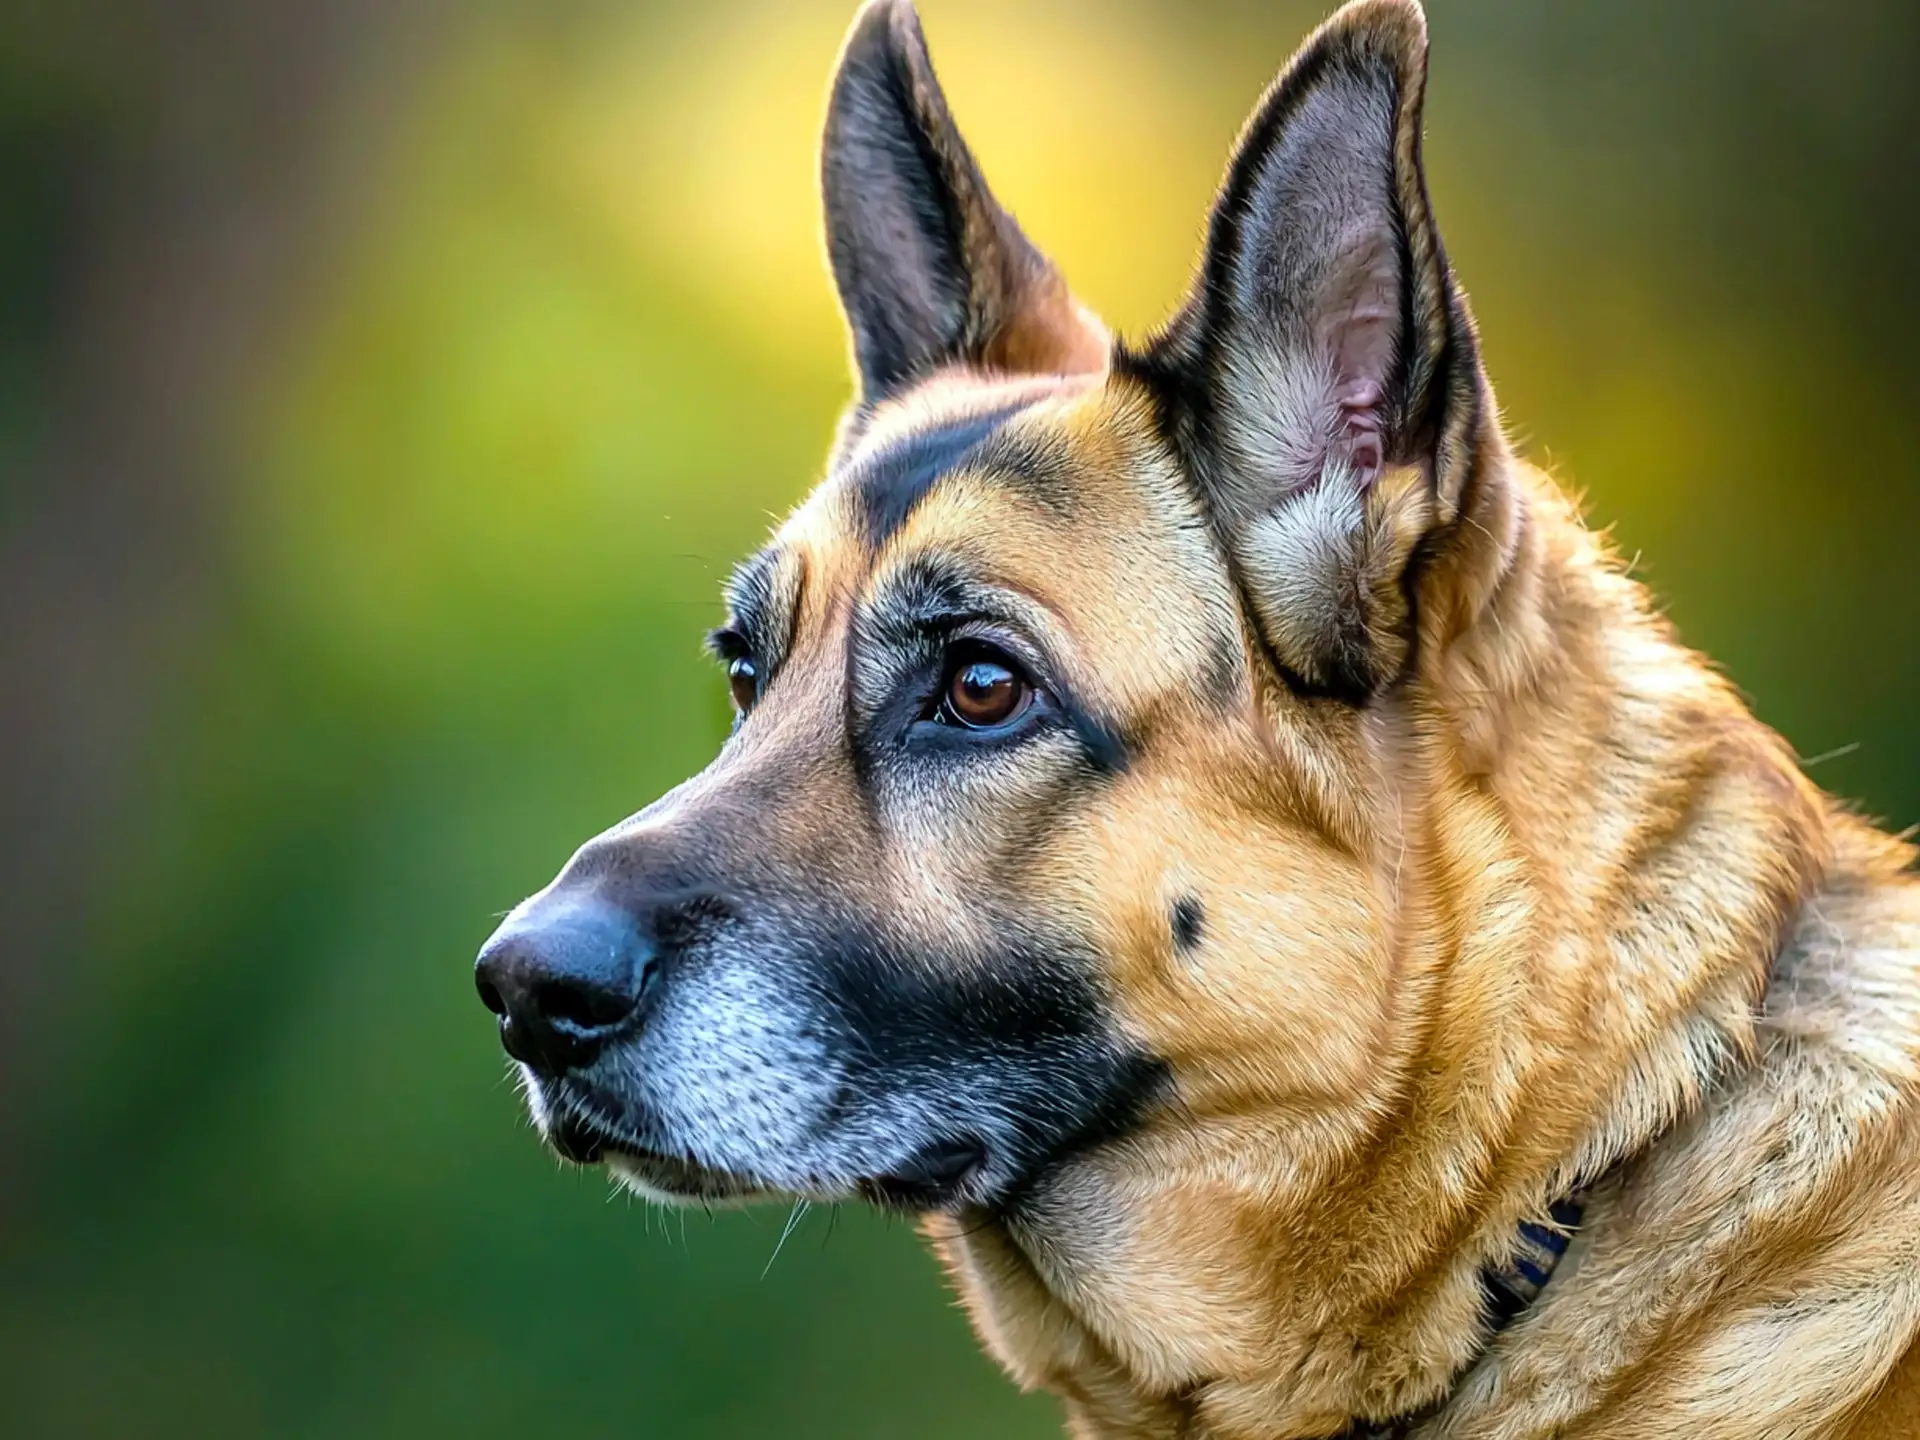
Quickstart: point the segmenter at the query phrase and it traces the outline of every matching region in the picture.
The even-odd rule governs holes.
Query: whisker
[[[1799,762],[1802,770],[1856,753],[1862,748],[1862,742],[1855,741],[1809,757],[1801,758]]]
[[[836,1202],[830,1206],[828,1223],[822,1240],[821,1253],[824,1253],[834,1234],[841,1208],[840,1203]]]
[[[762,1272],[761,1279],[765,1279],[789,1237],[793,1234],[801,1220],[810,1208],[809,1202],[802,1200],[796,1200],[774,1250]]]

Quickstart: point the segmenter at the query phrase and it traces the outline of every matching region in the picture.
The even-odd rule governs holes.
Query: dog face
[[[669,1199],[858,1195],[921,1211],[1127,1213],[1130,1197],[1259,1155],[1292,1157],[1261,1183],[1308,1184],[1307,1134],[1332,1154],[1378,1121],[1394,1083],[1395,903],[1424,862],[1402,839],[1411,775],[1388,694],[1464,600],[1460,547],[1498,542],[1482,525],[1458,539],[1461,494],[1493,432],[1469,323],[1429,219],[1418,151],[1425,31],[1412,5],[1363,0],[1316,34],[1250,120],[1215,207],[1195,291],[1162,334],[1137,349],[1113,344],[993,199],[948,114],[910,8],[879,0],[855,21],[831,96],[823,165],[830,256],[851,329],[860,389],[819,489],[735,575],[717,649],[740,713],[710,768],[580,850],[555,881],[512,913],[481,954],[478,981],[552,1145]]]

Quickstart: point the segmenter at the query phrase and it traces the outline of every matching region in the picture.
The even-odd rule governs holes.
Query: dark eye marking
[[[1086,762],[1096,773],[1115,774],[1128,768],[1130,742],[1113,722],[1075,693],[1056,657],[1034,635],[1047,629],[1033,601],[974,577],[954,558],[929,553],[906,562],[857,609],[847,635],[849,673],[856,677],[847,694],[847,731],[856,743],[856,764],[865,768],[914,728],[927,742],[959,746],[977,739],[1024,736],[1046,725],[1067,730],[1078,740]],[[972,662],[983,658],[1007,668],[1031,691],[1022,711],[996,728],[966,727],[965,701],[952,707],[946,725],[919,732],[916,722],[932,722]]]
[[[804,569],[804,558],[775,544],[749,557],[736,568],[726,585],[727,623],[708,636],[708,648],[725,663],[747,655],[760,667],[762,683],[771,677],[791,641]]]
[[[1205,921],[1204,908],[1197,896],[1185,895],[1176,900],[1171,909],[1171,930],[1177,948],[1182,951],[1190,951],[1197,947],[1203,937]]]
[[[737,567],[726,586],[729,622],[707,635],[707,648],[724,665],[737,717],[744,717],[758,701],[774,678],[791,642],[804,571],[804,556],[788,552],[776,543],[748,558]]]

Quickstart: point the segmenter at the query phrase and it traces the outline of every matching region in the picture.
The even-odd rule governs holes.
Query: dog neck
[[[1063,1395],[1081,1433],[1101,1436],[1320,1437],[1440,1403],[1487,1348],[1492,1329],[1481,1276],[1513,1262],[1522,1225],[1547,1219],[1555,1199],[1649,1146],[1753,1051],[1755,1006],[1785,927],[1826,864],[1826,811],[1783,741],[1753,719],[1731,689],[1683,647],[1549,479],[1511,459],[1495,439],[1448,547],[1420,577],[1418,669],[1361,722],[1395,794],[1378,828],[1380,884],[1393,894],[1390,1015],[1372,1072],[1337,1111],[1276,1104],[1263,1115],[1172,1115],[1127,1142],[1125,1154],[1085,1156],[1013,1215],[932,1220],[928,1228],[988,1346],[1021,1382]]]

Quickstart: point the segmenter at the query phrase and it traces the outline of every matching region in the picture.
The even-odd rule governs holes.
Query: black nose
[[[539,902],[525,915],[511,920],[488,940],[475,966],[476,987],[484,1004],[497,1016],[503,1045],[511,1056],[548,1075],[591,1063],[605,1042],[628,1028],[638,1014],[657,967],[655,951],[627,912],[597,901]]]

